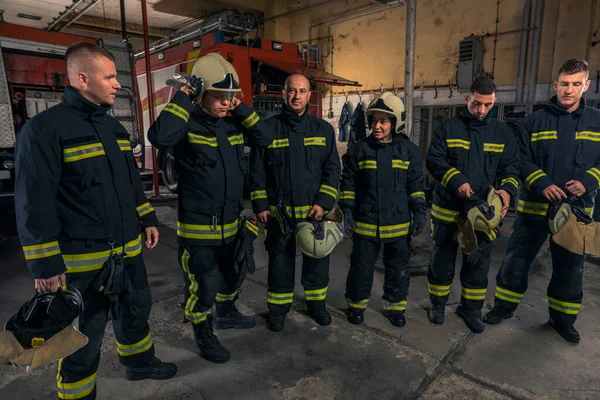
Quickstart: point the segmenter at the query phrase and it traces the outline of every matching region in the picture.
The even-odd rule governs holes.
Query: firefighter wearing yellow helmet
[[[465,108],[459,111],[457,117],[438,123],[432,136],[426,163],[429,172],[436,181],[431,214],[432,218],[434,247],[428,273],[428,287],[431,304],[429,319],[434,324],[443,324],[445,317],[445,309],[455,274],[455,262],[459,246],[457,235],[463,251],[463,259],[461,271],[461,300],[456,312],[472,332],[481,333],[484,329],[481,312],[486,295],[493,240],[497,237],[496,223],[505,215],[510,203],[518,195],[519,154],[514,132],[505,124],[489,116],[496,99],[496,86],[490,78],[482,77],[475,80],[465,98]],[[490,187],[499,188],[492,191],[493,197],[488,197]]]
[[[232,255],[247,232],[257,235],[257,227],[239,216],[243,210],[244,154],[243,149],[246,138],[251,146],[266,147],[272,142],[272,134],[256,113],[239,99],[241,92],[238,75],[233,66],[218,54],[210,53],[196,61],[190,78],[165,107],[149,130],[148,136],[151,143],[160,149],[171,149],[179,167],[179,183],[177,232],[179,245],[179,262],[182,268],[186,286],[185,317],[192,325],[197,347],[202,357],[214,363],[225,363],[231,356],[213,333],[213,320],[211,309],[216,300],[216,314],[215,327],[219,329],[233,328],[244,329],[255,327],[255,317],[242,315],[234,305],[246,270],[236,269]],[[251,252],[245,252],[247,257],[251,257]],[[252,247],[252,241],[244,241]]]
[[[370,298],[375,264],[382,245],[384,250],[385,279],[383,301],[385,312],[394,326],[401,327],[405,325],[405,313],[409,284],[410,237],[420,234],[425,225],[425,212],[426,206],[422,175],[422,161],[419,148],[402,133],[404,117],[404,105],[401,99],[387,92],[371,101],[365,112],[372,132],[370,136],[355,143],[344,156],[340,200],[339,204],[344,213],[346,232],[353,235],[353,246],[350,269],[347,277],[346,294],[349,322],[360,325],[364,320],[364,313]]]

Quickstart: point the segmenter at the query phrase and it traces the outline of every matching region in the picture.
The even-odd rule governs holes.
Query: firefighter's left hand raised
[[[234,97],[230,102],[230,109],[235,109],[241,102],[241,101],[238,97]]]
[[[308,217],[312,217],[318,221],[320,221],[322,218],[324,213],[324,209],[320,206],[315,204],[311,209],[308,214]]]
[[[159,240],[159,233],[157,228],[155,227],[148,227],[146,228],[145,229],[145,235],[146,239],[145,244],[146,248],[151,249],[153,249],[157,244]]]

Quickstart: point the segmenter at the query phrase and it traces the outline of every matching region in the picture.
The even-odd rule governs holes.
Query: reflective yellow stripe
[[[26,260],[31,260],[49,257],[61,253],[60,248],[58,241],[55,241],[46,243],[42,244],[23,246],[23,250],[24,254]]]
[[[67,269],[67,273],[79,273],[97,270],[102,268],[104,263],[111,254],[111,250],[107,250],[101,252],[78,254],[62,254],[62,257],[65,263]],[[141,254],[142,250],[141,234],[137,238],[127,243],[124,247],[122,246],[114,249],[118,253],[125,252],[125,258],[131,258]]]
[[[487,231],[483,231],[484,233],[488,238],[491,241],[495,240],[497,237],[497,235],[495,231],[494,230],[491,230]]]
[[[307,146],[326,146],[326,138],[324,137],[305,137],[304,140],[304,145]]]
[[[377,161],[375,160],[365,160],[358,162],[359,169],[377,169]]]
[[[505,144],[499,143],[485,143],[484,142],[483,147],[484,152],[493,152],[500,153],[504,152]]]
[[[425,198],[425,192],[421,191],[416,191],[418,192],[414,192],[409,195],[410,198]]]
[[[258,236],[259,232],[259,230],[258,226],[249,221],[246,221],[246,228],[256,236]]]
[[[341,191],[340,194],[340,200],[345,200],[343,199],[350,200],[354,200],[355,198],[355,192],[353,191]]]
[[[253,200],[263,199],[267,199],[267,194],[266,190],[258,190],[250,192],[250,199]]]
[[[431,216],[443,221],[450,222],[458,222],[459,211],[450,210],[440,207],[433,203],[431,212]]]
[[[436,296],[441,297],[447,296],[450,292],[451,284],[449,285],[439,285],[428,283],[428,290],[429,294]]]
[[[305,299],[308,301],[316,301],[325,300],[328,288],[329,287],[324,287],[326,288],[311,290],[305,290]]]
[[[321,193],[327,194],[328,195],[334,198],[334,200],[337,199],[337,189],[331,186],[325,184],[321,184],[319,191]]]
[[[380,238],[384,239],[387,238],[391,238],[405,236],[409,233],[410,226],[410,222],[395,225],[379,226]]]
[[[395,168],[407,170],[409,169],[410,161],[407,161],[399,159],[392,159],[392,168]]]
[[[268,290],[267,298],[267,302],[273,304],[281,305],[286,304],[291,304],[293,301],[293,292],[287,293],[276,293],[269,291]]]
[[[215,301],[219,302],[231,301],[235,300],[235,298],[238,292],[237,293],[237,290],[231,294],[227,294],[217,293]]]
[[[384,300],[383,303],[383,309],[387,311],[405,311],[406,309],[407,302],[406,300],[394,303]]]
[[[461,296],[466,299],[471,300],[485,300],[487,290],[486,288],[482,289],[472,289],[464,287],[462,287],[461,292]]]
[[[244,141],[243,134],[239,134],[237,135],[233,135],[228,137],[228,139],[231,145],[244,145]]]
[[[363,223],[361,222],[355,222],[356,227],[355,225],[354,232],[357,234],[364,235],[362,236],[376,237],[377,235],[377,225]]]
[[[101,143],[97,142],[98,143],[94,143],[75,147],[63,149],[63,158],[64,162],[72,162],[84,159],[105,155],[105,152]]]
[[[297,219],[303,219],[307,217],[308,213],[313,206],[308,205],[306,206],[294,206],[293,208],[290,206],[286,206],[286,210],[287,214]],[[277,217],[277,207],[270,204],[269,208],[271,212],[272,216]]]
[[[518,211],[524,213],[543,216],[547,215],[549,204],[545,203],[539,203],[526,201],[518,199],[517,209]]]
[[[517,188],[517,189],[519,188],[519,184],[517,180],[517,179],[510,177],[511,178],[506,178],[502,180],[500,185],[502,186],[506,184],[511,184]]]
[[[511,291],[497,286],[496,288],[495,297],[499,298],[499,299],[518,304],[519,303],[520,303],[524,295],[524,292],[523,294]]]
[[[577,315],[581,306],[581,303],[564,302],[548,296],[548,303],[549,307],[555,310],[566,314],[573,315]]]
[[[466,150],[470,150],[470,141],[468,141],[461,139],[446,139],[446,142],[447,148],[462,148]]]
[[[442,179],[441,183],[445,188],[449,182],[451,178],[461,173],[460,172],[460,171],[453,167],[452,167],[445,173]]]
[[[218,147],[217,137],[209,137],[197,134],[191,133],[193,132],[188,132],[188,142],[193,144],[206,145],[212,147]]]
[[[210,309],[198,312],[194,312],[194,309],[199,299],[196,294],[199,286],[194,274],[191,271],[189,267],[189,260],[191,255],[187,249],[184,249],[181,258],[181,264],[182,268],[187,275],[190,282],[188,288],[189,295],[184,308],[185,317],[191,322],[197,324],[206,320],[211,311]]]
[[[369,298],[365,299],[355,302],[350,299],[351,298],[346,298],[347,303],[349,307],[353,308],[362,309],[366,309],[369,301]]]
[[[85,397],[92,393],[95,387],[97,372],[96,372],[88,377],[76,382],[70,383],[63,383],[61,374],[60,376],[60,371],[62,364],[62,360],[60,360],[59,365],[59,371],[57,375],[58,398],[63,399],[80,399]]]
[[[527,176],[526,181],[526,186],[531,189],[531,185],[537,180],[542,177],[547,176],[542,169],[538,169]]]
[[[131,143],[128,141],[130,140],[117,140],[117,142],[119,146],[121,151],[130,151],[132,150]]]
[[[243,124],[244,128],[248,129],[254,126],[260,119],[258,115],[254,111],[243,121],[242,122],[242,126]]]
[[[140,218],[154,211],[155,211],[153,207],[147,202],[146,202],[136,208],[139,216]]]
[[[233,236],[238,232],[239,226],[238,228],[239,221],[237,218],[234,222],[224,225],[206,225],[188,224],[177,221],[177,232],[178,236],[191,239],[215,240],[224,239]]]
[[[125,357],[143,353],[147,351],[152,347],[153,343],[152,337],[149,332],[143,339],[133,344],[123,344],[116,340],[118,354]]]
[[[270,148],[278,148],[289,147],[289,139],[285,138],[286,139],[276,139],[267,147]]]
[[[558,139],[557,135],[557,131],[543,131],[539,132],[535,132],[531,134],[531,142],[533,142],[545,140],[556,140]]]
[[[600,132],[588,131],[578,131],[580,132],[576,132],[576,140],[586,140],[591,141],[600,142]]]
[[[164,107],[163,111],[166,111],[182,119],[187,123],[189,119],[189,114],[185,109],[174,103],[169,103]]]
[[[600,186],[600,170],[596,168],[592,168],[586,171],[586,172],[591,175],[595,178],[599,186]]]

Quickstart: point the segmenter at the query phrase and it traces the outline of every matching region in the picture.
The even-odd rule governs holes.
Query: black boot
[[[389,319],[392,324],[393,325],[397,327],[404,327],[406,323],[405,314],[404,316],[404,311],[392,311],[390,312],[389,313]]]
[[[172,378],[176,374],[177,368],[175,364],[163,362],[155,356],[148,363],[140,366],[126,368],[126,378],[131,381],[135,381],[139,380],[148,379],[163,380]]]
[[[278,332],[284,329],[285,323],[285,319],[287,315],[286,313],[270,313],[267,320],[267,327],[270,331],[277,332]]]
[[[307,306],[308,312],[312,319],[318,324],[322,326],[327,326],[331,324],[332,320],[330,313],[327,311],[324,299],[319,301],[307,301]]]
[[[216,302],[216,310],[215,329],[223,330],[232,328],[239,329],[249,329],[255,327],[255,318],[251,316],[245,316],[239,312],[233,301],[229,301],[225,302]]]
[[[477,310],[467,309],[460,305],[459,305],[456,310],[457,315],[462,318],[468,328],[474,333],[482,333],[486,327],[483,323],[481,314],[481,310]]]
[[[575,329],[573,325],[560,324],[554,321],[550,318],[548,322],[563,339],[571,343],[579,344],[580,340],[580,336],[579,332]]]
[[[348,317],[347,317],[349,322],[356,325],[362,324],[364,321],[364,310],[362,309],[352,308],[352,307],[348,309]]]
[[[212,315],[209,314],[206,320],[198,324],[192,324],[197,348],[200,356],[209,361],[215,363],[226,363],[230,358],[230,354],[227,349],[223,347],[213,332],[212,321]]]
[[[492,310],[485,315],[483,319],[484,322],[491,325],[495,325],[500,323],[504,320],[512,318],[513,314],[511,310],[506,307],[495,305]]]
[[[428,315],[430,322],[434,324],[439,325],[443,324],[445,319],[445,305],[432,305],[429,311]]]

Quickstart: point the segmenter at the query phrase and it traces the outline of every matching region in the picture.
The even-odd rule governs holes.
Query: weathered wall
[[[329,54],[328,39],[317,40],[322,49],[325,70],[362,83],[365,90],[403,86],[405,47],[405,6],[386,9],[374,14],[339,22],[343,18],[350,18],[353,11],[376,6],[373,1],[338,1],[322,7],[289,16],[265,24],[265,36],[277,40],[299,42],[309,39],[309,26],[313,25],[311,35],[312,39],[333,35],[333,55]],[[454,83],[459,41],[470,34],[481,35],[495,32],[497,0],[418,0],[415,72],[415,86],[422,87]],[[600,32],[593,36],[600,22],[600,7],[594,7],[596,0],[546,0],[543,15],[540,52],[537,77],[538,83],[550,82],[560,66],[567,58],[588,56],[593,77],[600,66],[600,44],[592,48],[591,41],[600,39]],[[503,86],[516,84],[520,37],[518,32],[498,36],[494,74],[497,83]],[[500,0],[498,32],[517,30],[522,26],[523,0]],[[307,1],[286,1],[266,0],[265,16],[278,14],[305,5]],[[492,72],[494,36],[484,38],[485,49],[484,66],[487,72]],[[531,19],[533,25],[535,4],[533,0]],[[531,31],[528,36],[530,45],[534,36]]]

